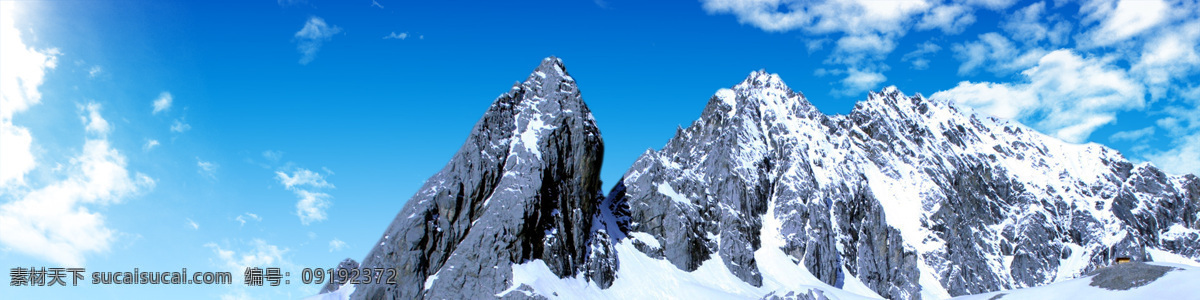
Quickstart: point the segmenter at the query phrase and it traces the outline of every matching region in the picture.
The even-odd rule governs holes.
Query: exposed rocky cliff
[[[492,297],[509,286],[512,275],[511,264],[531,260],[544,260],[557,276],[604,273],[601,266],[586,264],[592,245],[592,220],[602,196],[599,175],[603,154],[603,143],[590,111],[581,99],[579,90],[559,59],[551,57],[544,60],[528,78],[497,99],[478,122],[458,153],[409,200],[361,264],[365,268],[399,268],[398,284],[369,284],[357,286],[352,296],[357,299],[474,298]]]

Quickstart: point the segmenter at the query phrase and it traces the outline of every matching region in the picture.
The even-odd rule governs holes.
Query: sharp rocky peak
[[[599,174],[603,151],[603,144],[590,112],[559,58],[545,58],[526,81],[497,98],[477,123],[458,153],[407,202],[362,263],[363,268],[395,268],[398,285],[375,283],[358,285],[352,297],[357,299],[404,298],[490,298],[508,288],[513,276],[511,264],[541,259],[554,274],[565,277],[587,272],[588,276],[612,272],[606,266],[584,265],[590,249],[595,248],[591,223],[601,194]]]
[[[807,100],[803,94],[795,91],[788,87],[777,74],[768,73],[764,70],[753,71],[745,80],[731,88],[718,90],[711,99],[701,119],[708,119],[719,116],[726,118],[755,119],[788,119],[796,117],[811,118],[822,116],[820,112]]]

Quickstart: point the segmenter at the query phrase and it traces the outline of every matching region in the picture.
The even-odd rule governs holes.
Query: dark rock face
[[[609,197],[630,211],[629,232],[644,232],[660,240],[664,248],[637,247],[651,257],[663,257],[682,270],[693,271],[705,260],[720,258],[734,275],[753,286],[763,285],[754,253],[762,247],[777,247],[819,279],[838,288],[852,276],[886,299],[916,299],[923,295],[960,295],[1039,285],[1076,276],[1111,263],[1117,256],[1149,261],[1146,248],[1155,248],[1198,259],[1198,178],[1168,175],[1147,164],[1134,166],[1116,152],[1099,145],[1070,145],[1019,125],[962,113],[948,103],[904,95],[892,88],[873,94],[847,115],[821,115],[802,95],[787,88],[777,76],[757,71],[738,86],[717,92],[694,124],[680,131],[660,151],[649,151],[636,161]],[[767,240],[779,240],[781,245],[764,245]]]
[[[583,273],[611,282],[615,266],[602,263],[614,252],[596,253],[611,243],[607,235],[594,229],[592,224],[602,199],[599,175],[603,152],[601,137],[573,79],[567,73],[560,60],[552,57],[545,60],[524,83],[518,84],[495,101],[476,125],[458,153],[409,200],[362,263],[363,268],[399,268],[396,285],[376,284],[358,285],[352,296],[356,299],[489,298],[508,288],[512,278],[511,264],[531,260],[543,259],[554,273],[563,277]]]

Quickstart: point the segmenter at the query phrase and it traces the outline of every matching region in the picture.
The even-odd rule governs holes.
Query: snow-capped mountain
[[[1147,164],[1134,165],[1113,150],[1096,144],[1072,145],[1013,123],[978,117],[941,101],[905,95],[893,87],[871,95],[848,115],[825,116],[817,111],[801,94],[789,90],[776,75],[756,71],[734,88],[719,90],[696,121],[657,151],[648,151],[631,167],[611,198],[630,211],[629,232],[641,252],[666,259],[682,270],[692,270],[711,260],[718,260],[746,283],[759,287],[766,279],[759,249],[778,248],[824,283],[838,287],[860,282],[882,297],[897,299],[937,298],[1040,285],[1071,278],[1110,263],[1118,256],[1147,261],[1146,250],[1160,250],[1200,259],[1200,183],[1194,175],[1170,176]]]
[[[478,122],[458,153],[409,200],[362,263],[361,268],[396,268],[400,271],[395,284],[368,284],[356,286],[352,297],[360,299],[382,299],[441,298],[464,299],[489,297],[506,288],[511,280],[513,264],[533,260],[544,261],[555,276],[571,276],[582,272],[605,273],[603,269],[590,269],[586,258],[592,237],[591,219],[602,196],[599,174],[603,150],[601,138],[590,111],[580,98],[580,92],[557,58],[546,58],[528,78],[497,99]]]
[[[403,298],[641,298],[900,299],[943,298],[1036,286],[1075,278],[1110,264],[1118,256],[1146,262],[1168,257],[1182,263],[1200,259],[1200,178],[1165,174],[1150,164],[1133,164],[1113,150],[1096,144],[1072,145],[1014,123],[975,116],[939,99],[903,95],[894,87],[872,94],[848,115],[824,115],[775,75],[756,71],[734,88],[719,90],[693,124],[680,130],[661,150],[644,152],[606,198],[601,196],[599,174],[603,147],[598,130],[574,82],[557,58],[547,58],[528,79],[494,102],[457,154],[410,199],[363,262],[362,268],[399,268],[398,283],[325,288],[360,299]]]

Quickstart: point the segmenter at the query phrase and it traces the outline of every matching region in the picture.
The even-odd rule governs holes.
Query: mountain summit
[[[603,143],[590,111],[581,99],[579,89],[558,58],[551,57],[544,60],[527,79],[496,99],[477,123],[461,148],[440,172],[430,178],[406,204],[361,264],[363,268],[398,268],[397,284],[369,284],[357,286],[353,294],[356,299],[467,298],[491,297],[507,288],[512,276],[511,264],[532,260],[544,260],[557,276],[569,276],[583,272],[591,238],[591,223],[601,196],[599,175],[603,152]]]
[[[494,101],[457,154],[410,199],[362,264],[362,268],[399,268],[398,283],[353,285],[353,298],[599,298],[936,299],[1043,285],[1088,275],[1120,259],[1194,264],[1200,257],[1200,178],[1166,174],[1148,163],[1134,164],[1109,148],[1094,144],[1073,145],[1016,124],[962,112],[948,102],[903,94],[893,86],[871,94],[847,115],[823,115],[803,95],[788,88],[778,76],[758,70],[730,89],[717,90],[695,122],[679,131],[661,150],[644,152],[605,198],[601,196],[599,175],[603,146],[595,122],[559,59],[545,59],[528,79]]]

